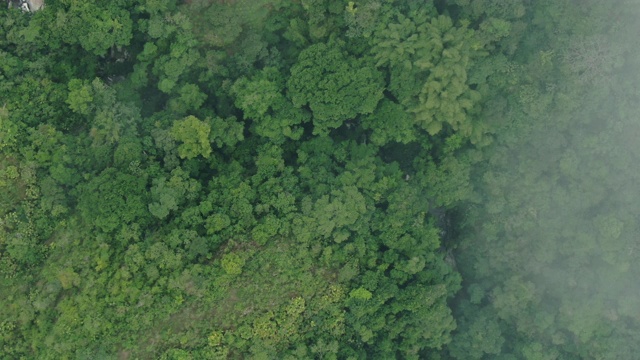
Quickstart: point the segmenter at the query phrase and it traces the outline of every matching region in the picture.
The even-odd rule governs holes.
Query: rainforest
[[[0,5],[0,359],[164,360],[237,359],[632,360],[640,355],[640,3],[636,0],[113,0],[48,0],[38,11]]]

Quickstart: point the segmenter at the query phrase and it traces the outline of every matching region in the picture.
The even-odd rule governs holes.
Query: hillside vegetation
[[[640,102],[640,5],[636,1],[560,0],[358,0],[246,0],[226,1],[126,0],[96,1],[55,0],[36,13],[0,8],[0,359],[527,359],[635,359],[640,351],[639,218]]]

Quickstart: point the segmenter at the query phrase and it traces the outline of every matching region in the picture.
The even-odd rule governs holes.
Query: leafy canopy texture
[[[639,161],[640,5],[634,0],[438,0],[298,0],[112,0],[106,1],[50,0],[36,13],[0,6],[0,292],[0,359],[289,360],[301,359],[634,360],[640,353],[640,328]]]
[[[175,140],[183,142],[178,147],[178,153],[181,158],[190,159],[201,155],[205,158],[208,158],[212,151],[209,139],[209,134],[211,130],[210,125],[205,122],[200,120],[194,116],[189,116],[181,120],[175,121],[171,129],[171,134]]]
[[[291,75],[287,82],[289,96],[296,107],[308,105],[313,114],[314,134],[323,134],[332,129],[340,127],[344,121],[355,118],[358,114],[367,114],[372,113],[383,96],[383,89],[382,74],[364,61],[349,55],[337,45],[331,44],[318,43],[307,48],[301,52],[296,63],[291,69]]]

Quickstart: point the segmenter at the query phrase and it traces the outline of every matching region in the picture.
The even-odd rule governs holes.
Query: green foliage
[[[461,156],[457,157],[449,155],[443,158],[439,165],[429,161],[424,161],[425,157],[417,159],[416,167],[423,169],[423,172],[416,174],[417,180],[421,182],[424,187],[434,201],[436,206],[441,207],[450,207],[463,201],[471,201],[476,199],[471,180],[471,171],[472,159]]]
[[[198,110],[202,106],[206,99],[207,95],[201,92],[198,86],[194,84],[186,84],[181,87],[178,91],[179,97],[171,99],[168,104],[168,106],[174,113],[179,114],[183,114],[192,111]]]
[[[215,144],[218,148],[222,148],[224,146],[234,147],[240,141],[244,140],[244,124],[238,121],[235,117],[231,117],[223,119],[215,116],[211,121],[211,125],[210,142]]]
[[[91,125],[90,134],[94,146],[107,145],[111,145],[119,141],[122,135],[136,136],[137,132],[136,126],[140,116],[138,108],[133,104],[119,101],[116,89],[109,86],[99,79],[95,78],[90,82],[86,80],[73,79],[69,81],[69,94],[67,99],[67,103],[72,111],[83,116]]]
[[[452,342],[448,347],[449,352],[452,357],[456,359],[481,359],[488,355],[496,355],[500,354],[505,340],[501,334],[501,330],[497,321],[485,313],[480,316],[475,316],[471,323],[463,322],[458,324],[458,328],[457,333],[454,337]],[[481,310],[473,307],[469,307],[464,310],[471,312],[478,312]]]
[[[122,173],[113,168],[109,168],[87,182],[78,187],[78,209],[83,219],[86,223],[94,226],[106,233],[112,232],[127,224],[137,223],[142,225],[147,222],[149,214],[146,207],[147,199],[147,179],[143,177]]]
[[[117,0],[97,3],[60,0],[34,13],[2,8],[0,26],[0,262],[0,346],[3,358],[18,359],[450,359],[634,359],[639,352],[637,209],[638,110],[636,24],[640,7],[592,0],[489,0],[411,1],[245,0],[231,1]]]
[[[484,151],[486,160],[475,170],[482,179],[473,183],[482,199],[466,209],[457,262],[464,277],[471,281],[468,293],[460,296],[461,304],[468,300],[476,306],[461,310],[459,338],[454,341],[449,353],[463,359],[474,348],[491,355],[497,342],[493,340],[483,347],[481,338],[473,340],[473,324],[486,321],[487,317],[495,319],[500,335],[492,324],[491,339],[503,338],[502,354],[524,359],[587,358],[615,358],[634,349],[634,345],[621,345],[615,350],[607,345],[614,335],[633,331],[638,325],[621,321],[619,298],[628,297],[634,265],[635,249],[630,242],[635,229],[623,214],[635,212],[631,193],[624,191],[623,200],[615,189],[624,189],[636,181],[637,173],[621,170],[630,167],[628,154],[637,152],[628,146],[620,126],[623,122],[627,132],[634,128],[615,109],[626,108],[623,113],[635,108],[604,88],[607,81],[614,81],[621,87],[633,73],[616,69],[615,50],[607,53],[612,55],[603,87],[586,87],[582,84],[599,80],[589,77],[594,74],[576,73],[563,62],[569,59],[555,54],[566,53],[577,62],[569,44],[580,44],[584,36],[606,37],[608,45],[615,49],[627,32],[599,26],[600,22],[621,10],[609,7],[605,12],[594,1],[590,10],[564,2],[546,2],[527,9],[536,15],[520,42],[511,63],[500,60],[511,75],[500,78],[500,70],[489,76],[488,81],[506,90],[492,91],[497,108],[486,112],[505,117],[501,124],[509,124],[496,133],[497,142]],[[581,17],[588,12],[601,20],[587,26]],[[515,21],[505,40],[513,36],[519,25]],[[505,13],[498,17],[519,17]],[[594,41],[590,49],[599,48]]]
[[[245,260],[241,258],[241,257],[234,253],[233,253],[223,255],[221,262],[221,265],[226,274],[233,275],[240,275],[242,272],[242,268],[245,264]]]
[[[298,140],[302,136],[303,128],[299,125],[309,121],[309,116],[305,111],[295,108],[286,98],[283,93],[283,85],[279,74],[275,68],[265,68],[252,81],[242,77],[235,83],[232,89],[235,96],[236,106],[243,111],[244,117],[253,121],[255,134],[269,138],[273,142],[281,143],[287,138]]]
[[[350,298],[362,300],[367,300],[371,299],[372,295],[369,291],[361,287],[360,288],[353,290],[349,293]]]
[[[102,7],[85,3],[72,2],[66,11],[59,10],[57,27],[54,31],[61,32],[63,40],[71,44],[78,43],[87,51],[97,55],[104,55],[111,46],[123,46],[128,45],[132,36],[132,30],[133,24],[129,12],[125,9],[120,7],[118,2],[109,3],[108,6]]]
[[[8,113],[4,107],[0,111],[0,151],[7,152],[16,150],[17,140],[19,128],[17,124],[13,122],[9,119]]]
[[[209,140],[209,134],[211,130],[210,125],[205,122],[200,120],[194,116],[189,116],[185,118],[174,122],[171,128],[171,134],[175,140],[183,142],[178,147],[178,153],[181,158],[191,159],[200,155],[207,159],[210,155],[212,150]]]
[[[324,134],[330,130],[341,126],[344,121],[355,118],[359,114],[367,114],[372,113],[381,99],[383,87],[381,74],[374,68],[364,62],[346,54],[338,45],[318,43],[310,46],[301,52],[297,62],[291,69],[291,76],[287,82],[288,94],[293,103],[297,107],[308,105],[313,113],[314,134]]]
[[[486,127],[471,118],[481,98],[481,94],[469,86],[467,73],[474,60],[484,55],[481,51],[482,45],[474,35],[474,31],[468,28],[467,21],[457,25],[448,17],[443,15],[430,17],[429,8],[412,13],[408,17],[398,13],[395,21],[376,33],[374,52],[378,67],[386,65],[391,69],[391,89],[414,116],[414,123],[432,135],[440,133],[446,125],[475,143],[482,143]]]
[[[71,110],[77,113],[84,115],[89,115],[93,100],[92,90],[89,84],[85,83],[78,79],[74,79],[69,82],[69,96],[67,102]]]
[[[371,130],[371,140],[375,145],[382,146],[392,141],[406,144],[417,140],[417,132],[412,118],[401,105],[388,100],[384,99],[373,113],[362,118],[362,128]]]
[[[196,199],[199,195],[199,191],[201,186],[197,181],[188,178],[188,174],[178,167],[171,172],[171,178],[160,177],[153,180],[153,185],[151,188],[151,202],[149,205],[149,212],[154,216],[162,220],[166,218],[171,211],[176,211],[183,202]]]

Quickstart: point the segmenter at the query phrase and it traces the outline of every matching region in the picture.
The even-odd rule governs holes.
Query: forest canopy
[[[236,0],[115,0],[111,1],[49,1],[37,13],[0,5],[0,358],[7,359],[570,359],[635,359],[640,352],[639,209],[640,98],[640,5],[634,0],[436,0]]]

